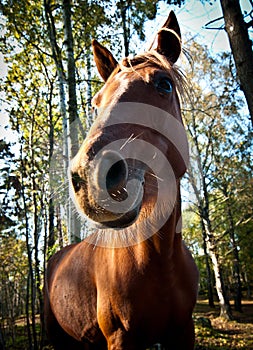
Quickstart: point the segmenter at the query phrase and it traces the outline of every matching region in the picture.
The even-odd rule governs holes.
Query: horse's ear
[[[92,43],[93,53],[95,62],[99,73],[105,82],[107,80],[113,71],[116,67],[118,63],[117,62],[109,50],[100,44],[95,40],[93,40]]]
[[[158,33],[158,45],[156,50],[161,54],[167,57],[170,62],[175,63],[177,60],[181,52],[181,35],[180,28],[175,14],[172,10],[163,26]]]

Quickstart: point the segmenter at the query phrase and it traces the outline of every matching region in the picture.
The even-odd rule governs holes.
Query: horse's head
[[[72,196],[79,212],[92,220],[98,227],[122,229],[131,225],[150,220],[152,225],[160,220],[155,229],[157,231],[169,217],[177,200],[177,188],[178,180],[184,173],[186,169],[187,149],[187,142],[182,124],[179,99],[178,95],[182,90],[184,82],[182,76],[174,65],[181,52],[181,38],[179,26],[173,11],[157,35],[157,48],[131,58],[125,58],[118,64],[110,52],[96,41],[92,41],[95,61],[99,72],[106,83],[93,99],[93,106],[97,117],[77,155],[72,161],[70,172],[72,188]]]

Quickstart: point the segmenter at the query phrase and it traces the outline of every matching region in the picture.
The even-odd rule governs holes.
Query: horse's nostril
[[[106,186],[109,191],[112,190],[116,189],[125,185],[125,182],[127,178],[128,173],[127,170],[127,165],[125,161],[126,160],[119,160],[111,166],[111,167],[108,171],[106,177]]]
[[[95,164],[93,176],[95,185],[98,191],[102,191],[104,194],[108,193],[114,200],[119,201],[125,200],[128,196],[126,189],[126,184],[128,177],[128,166],[126,160],[122,157],[120,153],[111,150],[107,150],[102,153],[102,155]]]
[[[77,172],[73,172],[71,175],[72,182],[75,192],[78,192],[80,190],[81,186],[82,180],[78,173]]]

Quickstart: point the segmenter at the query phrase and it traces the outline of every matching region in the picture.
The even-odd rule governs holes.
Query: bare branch
[[[210,21],[204,25],[204,29],[215,30],[223,30],[225,29],[225,25],[223,25],[219,27],[207,27],[210,25],[224,18],[222,15],[221,17],[219,17],[215,19]]]

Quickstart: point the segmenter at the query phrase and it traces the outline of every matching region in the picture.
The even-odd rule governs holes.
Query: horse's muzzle
[[[74,201],[80,213],[85,215],[97,224],[95,225],[101,227],[122,228],[131,225],[138,216],[141,206],[143,197],[144,171],[139,168],[133,167],[132,161],[128,159],[124,159],[121,154],[113,150],[106,150],[85,165],[82,171],[76,171],[74,167],[71,170],[71,178]]]

